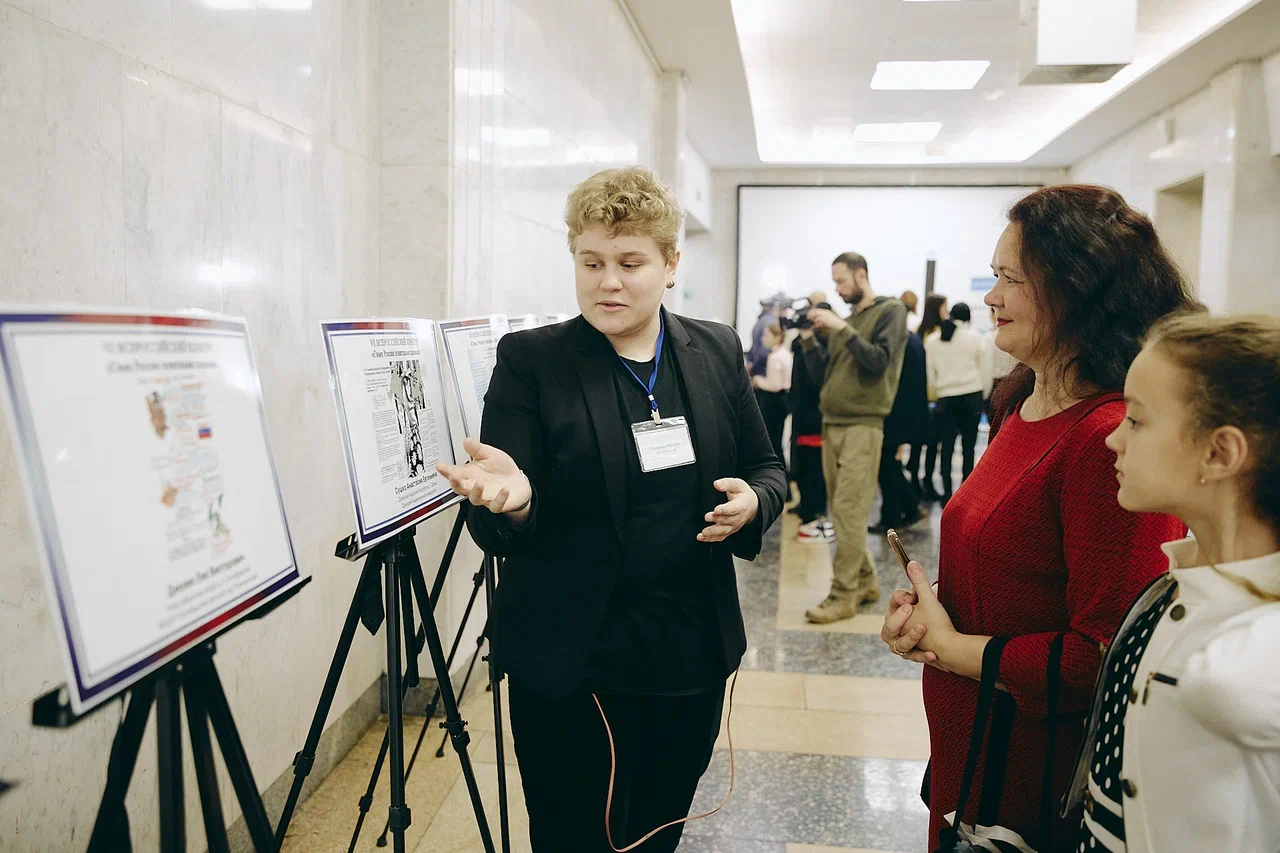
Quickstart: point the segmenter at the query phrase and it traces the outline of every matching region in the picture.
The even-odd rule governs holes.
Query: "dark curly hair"
[[[1073,396],[1081,397],[1121,390],[1129,367],[1154,323],[1170,314],[1202,308],[1192,295],[1181,271],[1163,246],[1149,217],[1132,208],[1114,189],[1088,185],[1063,185],[1041,188],[1018,201],[1009,211],[1008,220],[1019,227],[1021,262],[1048,330],[1044,345],[1051,347],[1050,363],[1062,373]],[[1036,380],[1031,368],[1021,364],[1000,384],[991,408],[1000,418],[1031,394]]]

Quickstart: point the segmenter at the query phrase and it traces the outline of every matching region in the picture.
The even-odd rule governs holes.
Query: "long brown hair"
[[[1151,326],[1165,315],[1198,307],[1183,275],[1162,244],[1150,219],[1130,206],[1116,190],[1092,185],[1066,185],[1041,188],[1020,200],[1009,210],[1008,221],[1019,226],[1021,260],[1047,332],[1043,344],[1051,348],[1050,364],[1063,375],[1073,396],[1083,397],[1122,389],[1127,372]],[[999,419],[1033,392],[1036,377],[1029,367],[1020,364],[1001,384],[993,400],[992,411]]]
[[[1229,424],[1245,433],[1254,463],[1247,475],[1248,493],[1255,513],[1280,531],[1280,318],[1259,315],[1253,316],[1216,317],[1201,313],[1169,317],[1153,327],[1147,343],[1178,364],[1187,377],[1188,400],[1200,435]]]
[[[927,295],[920,325],[917,332],[922,340],[928,336],[932,331],[941,327],[942,323],[941,311],[947,302],[947,297],[937,294]]]

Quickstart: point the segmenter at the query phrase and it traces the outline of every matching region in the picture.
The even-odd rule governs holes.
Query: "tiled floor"
[[[680,850],[684,853],[901,853],[925,850],[927,814],[917,795],[929,748],[917,666],[896,659],[877,640],[883,604],[867,605],[859,617],[829,627],[805,624],[802,612],[824,598],[830,578],[831,547],[795,541],[796,517],[787,514],[774,529],[759,560],[738,565],[739,590],[750,643],[736,689],[732,721],[737,787],[728,805],[713,817],[688,825]],[[482,850],[468,792],[452,749],[440,760],[433,755],[442,734],[433,722],[407,790],[414,821],[407,835],[407,849],[421,853],[469,853]],[[297,814],[284,850],[296,853],[345,852],[386,723],[374,727]],[[464,702],[476,775],[494,837],[498,839],[496,747],[490,694],[480,693]],[[730,775],[727,733],[722,730],[720,743],[694,803],[694,813],[709,811],[725,797]],[[530,851],[519,775],[507,733],[508,781],[513,851]],[[902,533],[906,548],[936,576],[938,509],[934,506],[931,518]],[[387,786],[385,774],[356,850],[373,851],[386,816]],[[899,567],[879,536],[869,539],[886,593],[903,583]],[[406,739],[411,750],[423,723],[420,717],[406,722]]]

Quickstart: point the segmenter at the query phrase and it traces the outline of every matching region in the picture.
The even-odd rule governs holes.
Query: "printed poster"
[[[440,326],[453,379],[458,394],[465,436],[479,438],[485,397],[496,361],[497,342],[510,330],[506,315],[491,315],[484,317],[442,322]]]
[[[65,313],[25,307],[0,312],[0,346],[11,425],[51,599],[55,604],[72,708],[83,714],[300,581],[271,449],[259,381],[245,322],[223,317],[115,313]]]
[[[455,462],[433,321],[412,319],[367,320],[322,322],[322,327],[357,523],[357,538],[361,548],[375,544],[459,502],[448,481],[436,472],[436,464]]]
[[[534,314],[523,314],[509,316],[509,332],[516,332],[531,329],[538,328],[542,323],[538,315]]]

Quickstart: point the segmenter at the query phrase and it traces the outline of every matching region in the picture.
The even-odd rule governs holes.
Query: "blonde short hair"
[[[671,189],[647,168],[637,166],[599,172],[578,185],[569,195],[565,211],[569,248],[572,253],[577,236],[595,226],[604,226],[611,235],[625,234],[652,237],[668,262],[676,255],[683,213]]]

